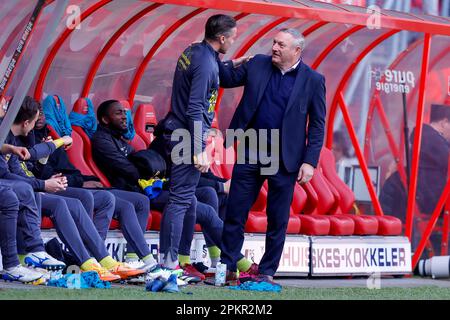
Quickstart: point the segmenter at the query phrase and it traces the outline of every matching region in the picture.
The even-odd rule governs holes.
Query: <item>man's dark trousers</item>
[[[267,213],[268,224],[266,236],[265,252],[259,264],[259,273],[267,275],[274,275],[278,267],[284,245],[294,187],[298,174],[297,172],[289,173],[282,164],[275,175],[261,175],[261,170],[262,166],[259,164],[235,164],[233,170],[222,239],[222,248],[221,261],[227,265],[229,271],[236,271],[236,263],[241,256],[241,251],[244,240],[244,230],[248,215],[250,210],[257,198],[264,181],[267,179],[269,188],[266,213]]]
[[[183,230],[192,230],[194,233],[195,223],[196,202],[195,193],[200,176],[200,171],[190,162],[192,158],[180,151],[178,161],[182,163],[177,164],[173,162],[167,165],[171,166],[170,175],[169,199],[163,213],[160,232],[160,246],[166,260],[170,255],[171,261],[178,261],[178,256],[180,243]],[[165,158],[170,160],[173,148],[179,143],[171,140],[171,133],[163,133]],[[186,214],[189,214],[189,218],[185,220]]]

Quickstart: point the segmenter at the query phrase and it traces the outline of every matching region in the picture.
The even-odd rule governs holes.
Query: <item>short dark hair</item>
[[[14,124],[19,124],[24,122],[27,120],[31,120],[35,118],[37,113],[39,112],[39,109],[40,103],[36,100],[29,96],[26,96],[18,112],[14,121]]]
[[[236,22],[234,18],[230,16],[221,14],[217,14],[210,17],[207,21],[205,27],[205,39],[212,40],[217,40],[219,36],[223,35],[227,37],[230,35],[232,29],[236,27]]]
[[[443,119],[448,119],[450,122],[450,106],[446,105],[434,104],[431,105],[430,118],[430,122],[437,122]]]
[[[108,115],[110,108],[116,103],[121,103],[117,100],[106,100],[100,104],[97,110],[97,120],[101,123],[103,123],[102,118],[107,115]]]

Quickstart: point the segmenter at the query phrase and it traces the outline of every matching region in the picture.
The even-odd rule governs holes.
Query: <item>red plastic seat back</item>
[[[331,150],[326,148],[322,148],[322,149],[319,161],[319,166],[321,169],[323,174],[330,183],[336,189],[340,196],[339,205],[343,213],[349,213],[353,205],[355,198],[353,191],[344,183],[338,175],[336,171],[336,164],[334,156]]]
[[[304,189],[297,183],[296,182],[294,189],[293,198],[291,204],[291,208],[294,214],[301,214],[304,209],[306,205],[307,199],[307,195]]]
[[[304,206],[303,211],[305,214],[317,214],[317,207],[319,200],[318,195],[312,186],[310,182],[307,183],[302,185],[301,186],[304,191],[305,191],[307,198],[306,202]]]
[[[86,98],[78,98],[73,107],[73,111],[80,114],[87,114],[88,110],[88,104]]]
[[[94,174],[94,175],[98,177],[103,185],[107,187],[111,187],[111,185],[106,177],[97,166],[94,161],[93,159],[92,152],[92,147],[91,142],[89,138],[82,128],[78,126],[72,126],[74,132],[78,133],[78,134],[82,139],[84,146],[83,151],[83,155],[86,162]]]
[[[329,181],[322,173],[322,177],[326,183],[329,189],[333,195],[335,199],[335,203],[330,213],[341,214],[343,213],[341,207],[340,208],[341,199],[340,195],[338,191]]]
[[[331,212],[336,206],[336,200],[327,185],[319,169],[315,169],[313,177],[310,182],[312,187],[316,193],[318,198],[317,207],[317,214],[324,214],[335,213]]]
[[[134,116],[134,124],[136,132],[144,141],[147,147],[148,147],[155,137],[153,136],[154,129],[157,123],[155,112],[153,105],[147,104],[140,104],[137,108],[136,112]]]
[[[83,175],[94,175],[94,174],[84,158],[84,144],[83,140],[77,131],[73,130],[72,135],[73,142],[73,146],[69,149],[67,151],[68,156],[71,163],[79,170],[80,170]]]

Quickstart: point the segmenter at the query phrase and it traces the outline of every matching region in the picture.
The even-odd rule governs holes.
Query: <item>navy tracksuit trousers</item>
[[[0,223],[0,233],[2,237],[1,243],[2,247],[3,267],[7,268],[19,265],[17,253],[24,253],[44,251],[44,244],[41,237],[41,233],[40,229],[41,219],[40,211],[38,207],[32,187],[27,183],[20,181],[0,179],[0,185],[5,193],[2,192],[1,208]],[[17,233],[18,227],[21,231],[21,236],[17,238]],[[20,243],[24,249],[20,251]],[[16,209],[16,203],[19,205]],[[21,240],[19,243],[16,239]]]
[[[147,225],[150,207],[149,199],[144,195],[138,193],[125,191],[114,189],[109,190],[74,188],[67,188],[66,191],[59,192],[56,194],[72,198],[79,199],[90,216],[93,221],[95,226],[103,241],[105,241],[110,224],[113,217],[119,220],[122,232],[127,242],[127,253],[135,253],[141,258],[150,254],[150,250],[145,240],[144,235]]]

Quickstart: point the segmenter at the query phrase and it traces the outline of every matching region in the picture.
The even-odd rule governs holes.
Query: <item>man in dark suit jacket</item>
[[[263,183],[267,178],[269,188],[267,208],[268,225],[265,252],[259,266],[260,279],[264,281],[271,281],[278,267],[284,244],[295,182],[306,183],[311,179],[318,161],[323,142],[326,110],[325,97],[325,78],[303,63],[301,58],[304,47],[304,38],[296,29],[282,29],[274,38],[272,49],[272,56],[257,55],[251,59],[245,58],[219,63],[220,86],[227,88],[244,86],[243,96],[230,123],[230,129],[255,130],[260,133],[263,129],[273,132],[266,137],[260,135],[257,147],[245,147],[245,163],[237,162],[234,166],[222,239],[223,243],[222,262],[227,264],[230,280],[234,280],[236,268],[236,260],[242,248],[244,237],[244,229],[249,211],[256,199]],[[264,144],[268,147],[269,155],[279,168],[274,174],[263,173],[268,164],[263,162],[261,151],[265,151]],[[235,141],[229,138],[230,131],[227,131],[227,146]]]

